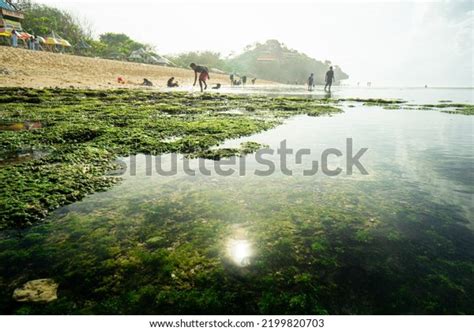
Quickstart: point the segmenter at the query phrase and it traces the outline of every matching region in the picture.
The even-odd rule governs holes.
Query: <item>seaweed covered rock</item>
[[[79,200],[92,193],[104,190],[121,180],[120,176],[108,176],[116,167],[115,161],[117,157],[141,154],[183,153],[192,157],[200,157],[215,160],[252,153],[262,147],[257,143],[246,143],[239,148],[225,149],[217,147],[226,140],[247,136],[272,128],[282,123],[284,118],[300,114],[315,116],[337,113],[342,110],[319,100],[291,97],[248,96],[244,95],[173,93],[143,91],[59,89],[0,88],[0,181],[3,185],[0,191],[0,230],[26,227],[42,220],[53,210]],[[15,158],[24,151],[49,151],[36,158]],[[33,130],[25,129],[25,123],[41,123]],[[235,114],[234,110],[250,108],[251,112]],[[16,123],[22,124],[12,130]],[[170,141],[170,137],[181,137]]]
[[[19,302],[38,302],[47,303],[53,301],[57,299],[57,290],[59,285],[53,280],[47,278],[45,279],[38,279],[29,281],[19,288],[15,289],[13,295],[13,299]]]

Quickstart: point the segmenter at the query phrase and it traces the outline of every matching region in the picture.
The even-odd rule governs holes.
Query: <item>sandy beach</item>
[[[61,54],[46,52],[38,52],[22,49],[17,49],[9,47],[0,47],[0,86],[5,87],[9,86],[39,88],[48,87],[76,87],[98,89],[103,89],[119,87],[126,87],[133,88],[139,87],[144,78],[151,80],[156,87],[165,87],[168,79],[172,76],[182,85],[189,85],[193,83],[194,75],[192,71],[187,69],[144,64],[78,56],[66,54]],[[230,83],[227,75],[211,73],[210,85],[218,83],[225,85]],[[126,79],[126,84],[117,84],[118,75]],[[270,82],[257,79],[257,84],[269,84]]]

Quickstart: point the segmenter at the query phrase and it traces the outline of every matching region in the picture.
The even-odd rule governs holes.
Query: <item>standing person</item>
[[[234,74],[232,74],[234,73],[230,74],[229,78],[231,83],[231,86],[233,86],[234,78]]]
[[[331,88],[332,84],[334,81],[334,79],[335,81],[333,68],[332,65],[326,73],[325,80],[326,84],[324,90],[328,92],[331,92]],[[328,91],[327,89],[328,87]]]
[[[242,78],[242,85],[245,86],[247,80],[247,76],[243,75],[245,76],[242,76],[241,80]]]
[[[12,47],[18,47],[18,37],[17,32],[14,28],[11,32],[11,37]]]
[[[190,66],[194,71],[195,75],[193,86],[195,87],[198,76],[197,74],[199,73],[199,83],[201,90],[202,93],[203,91],[203,83],[204,85],[204,89],[208,89],[207,88],[206,80],[210,79],[209,72],[208,68],[204,66],[198,65],[194,64],[196,63],[191,63]]]
[[[28,45],[30,50],[34,50],[35,49],[34,46],[35,46],[34,43],[34,39],[35,39],[33,35],[28,39]]]
[[[314,83],[314,75],[315,74],[311,73],[308,79],[308,91],[313,91]]]
[[[35,36],[34,43],[34,49],[38,51],[40,50],[40,41],[38,37],[39,36]]]
[[[251,81],[253,86],[254,84],[255,86],[256,79],[257,78],[253,78]]]

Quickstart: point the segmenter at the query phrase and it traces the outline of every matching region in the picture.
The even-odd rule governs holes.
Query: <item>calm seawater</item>
[[[142,155],[121,160],[128,165],[122,182],[108,191],[92,195],[79,202],[59,209],[44,223],[23,231],[0,233],[0,311],[4,313],[294,313],[370,314],[411,313],[474,313],[472,297],[474,293],[474,152],[474,117],[422,110],[388,110],[349,102],[342,104],[343,113],[327,117],[294,116],[272,130],[226,142],[222,147],[238,146],[241,142],[256,141],[275,151],[284,143],[294,152],[284,161],[292,176],[281,171],[282,158],[275,153],[264,157],[276,167],[272,173],[264,176],[254,174],[256,170],[268,170],[251,154],[231,166],[225,161],[191,160],[188,165],[198,173],[192,177],[183,171],[183,156],[177,155],[177,174],[170,176],[158,175],[155,166],[159,161],[165,170],[171,168],[173,155],[163,155],[160,160]],[[437,103],[442,100],[474,104],[473,89],[347,89],[335,87],[332,98],[400,98],[412,104]],[[30,279],[53,278],[60,284],[58,300],[47,305],[29,305],[12,302],[11,296],[14,288]],[[359,160],[368,174],[363,174],[357,169],[347,174],[347,138],[352,139],[353,155],[361,148],[367,149]],[[329,156],[328,169],[341,168],[341,175],[329,176],[321,170],[322,154],[330,148],[340,150],[343,156]],[[251,93],[307,95],[301,88],[275,89],[250,89]],[[216,164],[225,169],[235,169],[234,175],[224,176],[215,173]],[[299,163],[293,155],[304,147],[310,151]],[[303,171],[313,167],[313,161],[319,161],[317,174],[304,175]],[[212,174],[199,172],[200,161]],[[321,90],[311,96],[322,97]]]
[[[370,88],[360,87],[349,87],[333,86],[331,96],[333,98],[372,98],[395,99],[402,99],[410,103],[422,104],[425,103],[435,103],[448,100],[458,103],[466,103],[470,104],[474,103],[474,88],[442,88],[406,87],[388,88],[390,87],[374,87]],[[289,85],[284,87],[276,86],[255,86],[249,85],[244,88],[237,87],[233,88],[223,88],[219,91],[233,93],[263,93],[271,95],[292,95],[307,96],[317,98],[327,97],[321,86],[317,86],[313,92],[308,92],[303,86],[295,86]]]

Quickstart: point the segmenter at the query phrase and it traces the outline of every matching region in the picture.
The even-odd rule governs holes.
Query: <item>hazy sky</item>
[[[161,54],[175,53],[192,50],[214,50],[226,55],[232,52],[238,53],[247,45],[257,41],[262,42],[268,39],[276,39],[319,60],[329,60],[341,66],[351,77],[351,83],[372,81],[374,85],[407,86],[474,86],[473,61],[474,1],[336,1],[287,1],[269,0],[217,1],[183,0],[165,1],[78,0],[74,1],[40,0],[40,2],[66,9],[89,22],[97,35],[104,32],[122,32],[139,41],[154,45]]]

